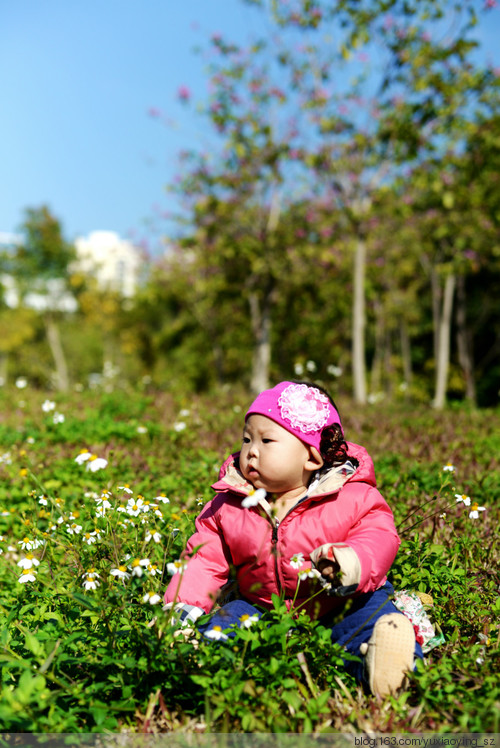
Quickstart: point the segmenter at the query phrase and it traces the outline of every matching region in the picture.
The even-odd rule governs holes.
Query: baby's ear
[[[324,461],[319,451],[313,446],[309,446],[309,457],[305,464],[306,469],[313,471],[320,469],[323,465]]]

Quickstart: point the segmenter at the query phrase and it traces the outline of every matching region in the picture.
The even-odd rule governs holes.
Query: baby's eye
[[[273,440],[269,438],[263,438],[262,440],[264,444],[271,443]]]
[[[250,438],[245,436],[242,437],[242,441],[245,445],[246,444],[250,443]]]

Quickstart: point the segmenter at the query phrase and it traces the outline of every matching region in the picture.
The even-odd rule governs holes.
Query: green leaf
[[[44,648],[36,636],[30,632],[25,632],[25,647],[30,651],[37,657],[45,656],[45,652]]]

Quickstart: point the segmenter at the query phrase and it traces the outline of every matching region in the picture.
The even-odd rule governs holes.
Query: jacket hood
[[[376,486],[376,481],[373,461],[364,447],[347,441],[348,453],[348,462],[340,466],[331,468],[312,480],[308,493],[309,498],[319,498],[336,492],[348,481],[362,482],[374,487]],[[249,494],[254,488],[251,483],[246,480],[238,468],[239,452],[229,456],[222,465],[219,474],[219,479],[211,488],[218,493],[229,490],[233,492],[244,496]]]

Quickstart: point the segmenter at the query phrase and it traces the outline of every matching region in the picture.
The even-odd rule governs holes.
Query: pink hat
[[[303,442],[320,450],[321,434],[324,427],[336,423],[341,424],[339,414],[326,394],[314,387],[285,381],[280,383],[273,388],[264,391],[259,394],[246,413],[245,420],[252,414],[258,414],[268,417],[294,435]]]

